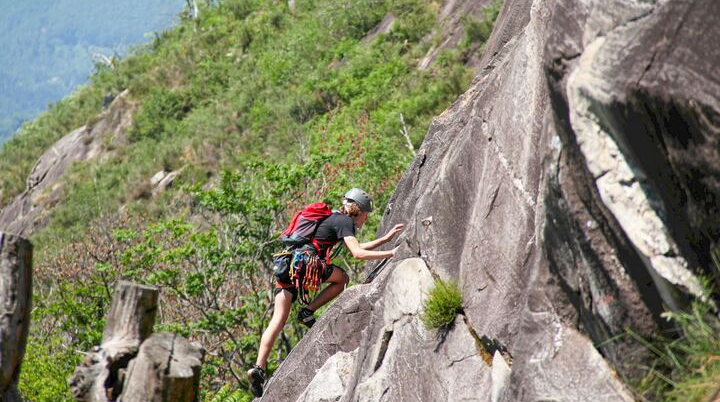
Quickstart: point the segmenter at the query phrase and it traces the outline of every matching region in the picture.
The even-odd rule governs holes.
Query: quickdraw
[[[315,293],[319,290],[322,279],[322,274],[324,270],[324,266],[321,260],[313,250],[297,252],[296,251],[290,266],[290,277],[294,286],[298,291],[298,298],[302,304],[308,305],[312,299],[311,294]]]

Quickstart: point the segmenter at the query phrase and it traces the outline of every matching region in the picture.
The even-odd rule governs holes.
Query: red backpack
[[[323,220],[333,213],[325,203],[312,203],[299,212],[295,214],[289,225],[281,235],[280,240],[286,245],[290,247],[299,247],[309,243],[313,243],[319,251],[319,245],[314,237],[317,228]]]

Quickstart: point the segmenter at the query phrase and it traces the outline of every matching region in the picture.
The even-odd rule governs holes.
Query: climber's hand
[[[402,224],[396,224],[385,236],[385,241],[389,241],[393,239],[397,234],[403,230],[404,230],[404,224],[400,223]]]

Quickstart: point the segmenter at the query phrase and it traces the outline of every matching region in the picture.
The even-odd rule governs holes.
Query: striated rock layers
[[[385,213],[382,231],[401,221],[407,224],[401,255],[370,284],[351,287],[320,319],[271,378],[263,401],[630,401],[634,398],[621,379],[637,375],[636,366],[650,358],[626,333],[626,327],[645,337],[665,325],[658,315],[665,308],[677,308],[702,290],[696,275],[714,273],[708,256],[720,229],[720,134],[720,47],[719,3],[714,0],[633,1],[507,0],[485,51],[481,72],[469,90],[433,123],[417,157],[399,185]],[[463,291],[464,309],[451,330],[442,336],[424,329],[417,316],[434,277],[458,280]]]

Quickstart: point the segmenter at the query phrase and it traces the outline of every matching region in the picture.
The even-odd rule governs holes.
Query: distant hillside
[[[101,54],[111,56],[115,53],[124,54],[130,45],[146,41],[148,33],[169,27],[186,2],[182,0],[160,0],[111,2],[96,0],[36,0],[28,2],[14,2],[3,0],[0,16],[0,78],[0,144],[15,132],[19,125],[46,109],[49,103],[58,101],[86,81],[93,69],[93,56]]]

